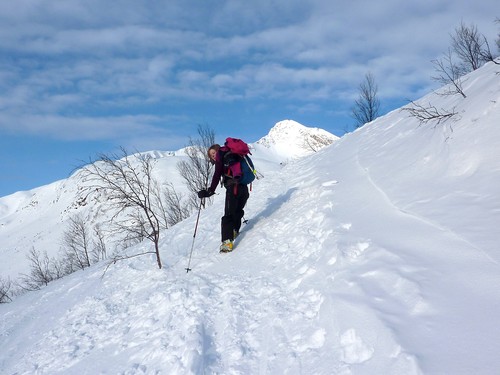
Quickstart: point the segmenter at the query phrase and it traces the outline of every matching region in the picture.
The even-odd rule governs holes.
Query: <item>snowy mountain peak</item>
[[[338,139],[338,137],[322,129],[307,127],[293,120],[284,120],[279,122],[271,129],[269,133],[255,143],[269,149],[284,159],[300,157],[312,154],[322,148],[331,144]]]

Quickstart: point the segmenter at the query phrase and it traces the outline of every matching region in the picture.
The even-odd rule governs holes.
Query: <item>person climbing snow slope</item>
[[[224,147],[217,144],[211,145],[207,151],[209,159],[214,164],[215,169],[210,186],[206,189],[198,191],[198,197],[202,199],[213,195],[222,177],[222,184],[226,189],[224,215],[221,219],[221,241],[220,252],[229,252],[233,250],[235,238],[238,236],[241,226],[244,213],[244,208],[249,197],[249,192],[248,183],[251,183],[255,177],[255,173],[252,161],[242,152],[237,151],[231,147],[233,141],[241,142],[246,148],[248,154],[249,152],[248,147],[243,141],[236,139],[228,138]]]

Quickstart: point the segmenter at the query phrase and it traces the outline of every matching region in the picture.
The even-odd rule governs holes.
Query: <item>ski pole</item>
[[[204,200],[205,199],[201,199],[200,202],[199,210],[198,211],[196,223],[194,232],[193,237],[192,245],[189,258],[188,265],[186,269],[186,273],[188,273],[190,271],[191,271],[190,265],[193,251],[194,247],[195,239],[200,216],[201,210]]]

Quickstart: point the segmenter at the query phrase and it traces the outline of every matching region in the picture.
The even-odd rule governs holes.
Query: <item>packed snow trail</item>
[[[321,178],[304,173],[294,177],[294,170],[308,170],[301,165],[291,165],[282,172],[274,174],[272,179],[267,178],[256,184],[248,204],[246,216],[251,221],[243,229],[234,253],[219,255],[216,251],[218,244],[218,228],[221,208],[216,209],[216,216],[202,218],[200,242],[214,254],[215,262],[208,264],[204,254],[195,254],[192,265],[193,273],[210,272],[213,278],[219,278],[218,285],[228,285],[228,293],[233,294],[235,290],[242,290],[248,302],[236,312],[232,309],[224,312],[225,320],[238,316],[241,321],[232,328],[226,326],[224,330],[230,348],[239,340],[240,327],[256,327],[256,332],[246,332],[244,336],[254,337],[251,341],[258,345],[259,358],[248,370],[252,373],[267,367],[263,373],[287,372],[296,373],[321,373],[321,369],[308,367],[312,363],[322,362],[321,368],[335,369],[333,373],[350,373],[350,366],[361,366],[364,361],[371,360],[367,374],[379,365],[380,370],[393,367],[406,373],[419,373],[418,367],[411,355],[404,353],[398,354],[400,348],[388,330],[380,342],[390,347],[391,353],[396,353],[387,362],[385,348],[376,354],[374,348],[376,341],[372,334],[367,332],[368,337],[372,336],[373,344],[367,344],[359,333],[355,322],[351,325],[345,324],[353,318],[345,319],[335,314],[343,308],[348,316],[357,310],[361,320],[368,320],[384,329],[376,314],[362,311],[355,301],[355,297],[343,301],[338,294],[326,295],[321,291],[336,288],[336,273],[343,268],[341,259],[357,257],[364,250],[365,242],[353,244],[341,252],[336,244],[338,235],[349,231],[349,224],[336,222],[331,216],[335,208],[335,191],[338,185],[331,172]],[[233,295],[232,305],[239,305],[243,299]],[[271,352],[261,352],[261,347],[272,348]],[[208,231],[212,231],[212,239],[203,236]],[[247,315],[250,321],[245,324],[241,322]],[[238,344],[237,348],[246,348],[247,344]],[[222,353],[232,352],[224,346]],[[261,362],[264,356],[266,366]]]

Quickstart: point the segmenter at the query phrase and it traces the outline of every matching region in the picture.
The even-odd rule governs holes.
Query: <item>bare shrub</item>
[[[180,173],[185,182],[190,193],[189,200],[189,205],[191,209],[197,208],[199,204],[199,200],[197,192],[208,187],[212,171],[212,165],[208,157],[207,152],[208,148],[215,143],[215,131],[206,125],[204,126],[199,125],[198,128],[198,139],[190,139],[189,144],[186,149],[186,153],[188,157],[188,161],[180,161],[177,166]],[[210,198],[205,200],[211,204],[212,199]]]
[[[352,109],[352,116],[356,122],[355,127],[358,128],[369,122],[370,122],[377,118],[379,114],[380,102],[377,96],[378,89],[373,76],[371,73],[367,73],[364,80],[359,87],[359,98],[355,101],[355,105]]]
[[[165,211],[167,223],[171,226],[174,225],[190,216],[190,212],[191,212],[189,204],[184,201],[182,194],[177,193],[172,183],[168,183],[166,187],[164,195],[164,200],[166,207]]]
[[[94,234],[92,252],[92,258],[94,262],[99,262],[97,261],[103,260],[107,258],[107,250],[104,232],[103,231],[100,225],[96,225],[93,229]]]
[[[405,107],[400,110],[408,112],[410,116],[415,118],[419,120],[420,124],[425,124],[430,122],[434,122],[436,126],[441,123],[446,121],[457,115],[454,107],[451,112],[444,109],[439,109],[429,103],[429,105],[425,107],[415,102],[411,101],[411,106]]]
[[[63,263],[67,274],[71,273],[79,269],[83,269],[90,267],[91,247],[92,241],[91,232],[86,223],[82,215],[75,215],[70,217],[68,227],[63,234],[62,247],[63,245]]]
[[[155,161],[149,154],[137,154],[130,156],[122,147],[120,155],[109,155],[101,154],[97,161],[93,162],[82,168],[82,176],[89,184],[84,190],[85,194],[93,194],[97,191],[103,191],[107,197],[110,207],[114,212],[111,222],[116,232],[124,233],[127,241],[141,241],[148,238],[154,245],[154,251],[148,251],[134,255],[155,254],[158,266],[162,269],[159,247],[160,231],[164,227],[162,219],[163,215],[161,211],[164,205],[161,201],[162,197],[160,185],[153,176]],[[127,256],[116,256],[113,261],[129,257]]]
[[[0,278],[0,304],[3,303],[7,303],[12,301],[12,283],[10,279],[10,278],[5,279],[1,277]]]
[[[454,53],[458,56],[461,61],[462,76],[464,74],[478,69],[485,63],[489,61],[495,61],[490,50],[489,45],[485,36],[479,32],[477,26],[472,24],[468,26],[463,22],[461,22],[460,26],[455,29],[455,34],[451,35],[451,47]]]
[[[432,60],[432,62],[438,75],[431,78],[438,82],[446,87],[442,93],[439,94],[446,95],[450,95],[459,94],[466,98],[464,91],[462,86],[463,82],[461,77],[463,72],[461,68],[453,61],[452,54],[451,50],[449,50],[447,55],[441,59]]]
[[[44,286],[48,285],[48,283],[64,276],[64,273],[61,268],[59,263],[54,259],[49,258],[46,251],[42,254],[34,248],[32,248],[28,255],[28,259],[30,263],[30,274],[21,274],[21,288],[25,290],[37,290]]]

